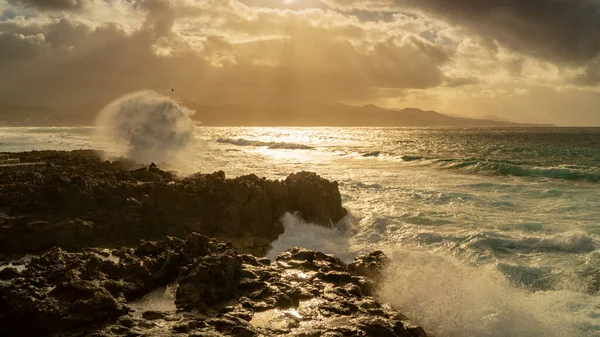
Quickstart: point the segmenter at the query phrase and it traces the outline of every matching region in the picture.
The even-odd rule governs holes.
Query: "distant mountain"
[[[186,106],[196,111],[193,119],[207,126],[371,126],[402,127],[492,127],[549,126],[551,125],[528,124],[516,123],[494,119],[478,119],[447,115],[432,111],[426,111],[414,108],[398,109],[384,109],[374,105],[356,106],[341,104],[315,105],[301,107],[269,107],[234,105],[204,105],[192,102],[181,102]],[[56,126],[93,125],[97,114],[101,109],[103,105],[91,105],[87,106],[63,108],[6,105],[0,107],[0,126]]]
[[[495,121],[509,122],[511,121],[507,120],[507,119],[492,115],[484,115],[476,118],[481,119],[491,120]]]
[[[515,127],[538,126],[552,126],[547,125],[516,123],[499,120],[466,118],[446,115],[433,111],[426,111],[414,108],[398,109],[384,109],[374,105],[354,106],[339,104],[312,106],[301,108],[250,107],[246,106],[228,105],[210,106],[191,103],[184,104],[195,111],[194,119],[210,126],[344,126],[419,127]]]

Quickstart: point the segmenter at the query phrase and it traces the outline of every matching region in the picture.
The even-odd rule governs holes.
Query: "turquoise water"
[[[600,128],[477,129],[355,128],[220,128],[197,127],[195,141],[177,168],[183,172],[224,170],[228,176],[252,173],[278,180],[297,170],[310,170],[339,183],[344,203],[352,213],[332,230],[301,223],[291,215],[284,219],[287,231],[274,245],[273,254],[297,244],[350,258],[360,252],[383,248],[395,260],[380,294],[383,299],[399,307],[414,321],[440,336],[600,336]],[[116,145],[97,135],[94,128],[0,128],[0,151],[23,151],[35,149],[58,149],[62,150],[96,148],[115,153]]]

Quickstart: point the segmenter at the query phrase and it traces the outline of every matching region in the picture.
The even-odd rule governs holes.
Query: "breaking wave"
[[[515,253],[522,254],[551,253],[571,253],[575,254],[588,253],[595,251],[598,247],[597,242],[591,235],[582,231],[575,231],[549,235],[510,235],[492,232],[481,232],[473,235],[452,237],[438,234],[437,242],[458,242],[462,248],[468,248],[478,250],[492,251],[496,254],[501,254],[506,253],[511,254]],[[534,227],[533,233],[540,230],[541,224],[536,229],[534,224],[526,224],[523,229]]]
[[[388,153],[380,151],[372,151],[370,152],[365,152],[358,155],[367,158],[373,158],[386,159],[397,160],[405,162],[410,162],[428,159],[425,157],[413,155],[398,155],[394,153]]]
[[[593,182],[600,182],[600,170],[592,168],[582,168],[570,166],[544,167],[530,166],[525,163],[516,163],[508,161],[477,159],[468,159],[464,160],[450,159],[435,160],[435,164],[446,169],[452,169],[462,171],[468,173],[477,173],[507,176],[542,178],[569,180],[579,180]]]
[[[189,118],[195,112],[180,105],[172,99],[152,91],[141,91],[126,95],[107,105],[100,113],[97,119],[98,129],[103,136],[112,142],[117,150],[117,154],[141,163],[160,162],[168,162],[175,165],[180,162],[184,163],[194,140],[195,123]]]
[[[368,158],[386,159],[426,166],[431,166],[444,169],[460,171],[465,173],[478,174],[522,177],[557,179],[573,181],[577,181],[600,182],[600,169],[592,167],[562,166],[548,167],[536,166],[526,162],[517,162],[477,158],[468,158],[464,159],[450,158],[431,158],[414,155],[399,155],[387,153],[379,151],[364,152],[357,156]]]
[[[239,146],[267,147],[270,149],[289,149],[294,150],[298,149],[303,150],[309,150],[314,148],[307,145],[301,144],[281,142],[266,142],[253,140],[249,140],[240,138],[239,139],[223,138],[218,138],[217,142],[225,144],[229,144]]]
[[[531,336],[595,336],[597,325],[595,318],[600,313],[594,304],[596,300],[594,296],[566,290],[552,291],[532,291],[514,286],[504,273],[491,266],[485,267],[467,267],[456,258],[438,253],[392,249],[392,261],[380,294],[383,299],[398,308],[415,323],[422,325],[437,336],[453,337],[457,336],[503,336],[510,337]]]
[[[272,244],[272,249],[267,255],[268,258],[273,259],[278,255],[286,250],[297,246],[319,251],[328,254],[334,254],[338,257],[347,261],[352,260],[355,255],[351,250],[350,240],[352,232],[348,223],[349,219],[344,219],[335,227],[329,228],[305,222],[299,218],[287,212],[281,219],[281,221],[286,231]]]

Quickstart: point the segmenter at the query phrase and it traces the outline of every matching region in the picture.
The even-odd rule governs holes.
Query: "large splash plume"
[[[112,143],[117,155],[125,157],[140,163],[147,164],[152,162],[178,165],[183,161],[194,140],[193,134],[195,125],[190,116],[194,115],[194,111],[180,105],[172,99],[152,91],[140,91],[123,96],[104,107],[97,118],[97,125],[101,133]]]

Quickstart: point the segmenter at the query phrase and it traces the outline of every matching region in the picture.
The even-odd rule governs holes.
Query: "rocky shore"
[[[145,167],[126,161],[103,161],[95,151],[46,151],[12,154],[22,162],[47,162],[46,167],[38,171],[16,170],[0,174],[0,254],[36,253],[55,247],[72,250],[88,247],[117,247],[137,244],[142,239],[161,239],[168,235],[181,237],[194,232],[231,241],[238,251],[263,254],[270,249],[268,245],[285,231],[279,219],[287,212],[294,213],[307,221],[330,227],[348,213],[342,206],[337,183],[327,181],[314,173],[304,172],[292,174],[283,181],[272,181],[252,175],[227,180],[224,173],[198,174],[183,178],[154,166]]]
[[[124,248],[109,250],[91,249],[71,254],[57,247],[41,255],[35,255],[22,271],[10,267],[0,272],[3,282],[0,288],[0,336],[285,336],[340,336],[415,337],[426,336],[422,328],[405,326],[401,321],[405,318],[389,306],[379,304],[373,296],[377,279],[387,260],[380,251],[358,258],[348,265],[333,256],[300,248],[291,249],[279,255],[275,261],[246,254],[237,254],[231,246],[198,234],[191,234],[184,239],[168,237],[158,242],[143,241],[137,248]],[[149,305],[143,306],[144,294],[162,304]]]
[[[14,154],[22,162],[47,162],[42,170],[11,170],[0,175],[0,293],[0,336],[343,336],[391,336],[416,337],[427,336],[422,328],[405,325],[406,318],[389,306],[380,304],[375,297],[378,281],[388,260],[381,251],[363,255],[348,265],[334,256],[294,247],[272,261],[262,257],[284,229],[279,219],[287,212],[295,213],[305,220],[329,227],[346,215],[336,183],[307,172],[293,174],[283,181],[272,181],[252,175],[226,180],[224,173],[198,174],[183,178],[154,166],[144,167],[123,160],[105,161],[94,151],[34,152]]]

